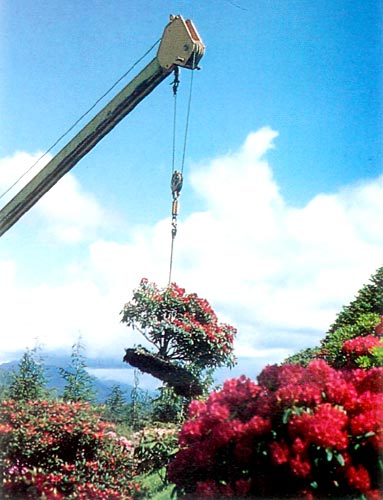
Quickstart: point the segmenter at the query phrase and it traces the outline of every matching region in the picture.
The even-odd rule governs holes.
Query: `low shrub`
[[[134,440],[136,444],[134,453],[134,457],[136,461],[136,469],[138,473],[158,472],[161,476],[164,469],[175,455],[178,450],[178,441],[177,436],[179,427],[169,424],[165,427],[162,423],[162,427],[149,427],[139,432],[134,435]]]
[[[1,498],[16,499],[51,500],[55,499],[104,500],[140,498],[137,484],[133,480],[133,448],[131,442],[115,433],[111,424],[102,421],[88,403],[60,403],[45,401],[16,402],[11,399],[0,403],[0,454]]]
[[[377,500],[382,498],[379,488],[382,472],[383,428],[383,368],[337,370],[322,360],[314,360],[306,368],[296,364],[266,367],[255,382],[245,377],[226,381],[220,391],[211,393],[207,401],[193,401],[189,408],[189,416],[179,435],[180,450],[168,468],[168,477],[176,486],[179,495],[183,498],[304,498],[308,499],[341,498]]]
[[[372,351],[375,348],[382,348],[383,344],[379,341],[383,335],[383,325],[382,318],[373,313],[370,313],[359,316],[354,323],[340,327],[322,340],[321,344],[321,348],[316,357],[324,359],[327,363],[336,368],[343,368],[347,367],[351,368],[358,367],[369,368],[373,366],[383,366],[383,365]],[[362,357],[362,359],[357,358]]]

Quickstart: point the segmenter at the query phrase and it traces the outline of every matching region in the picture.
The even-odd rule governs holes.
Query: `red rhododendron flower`
[[[276,465],[280,465],[288,462],[288,461],[290,454],[289,448],[285,441],[279,442],[273,441],[275,442],[270,443],[269,447],[272,460]]]
[[[309,476],[311,471],[311,465],[308,459],[304,460],[301,456],[292,457],[289,461],[292,473],[296,476],[301,478],[305,478]]]
[[[375,393],[382,393],[383,383],[383,368],[374,367],[367,371],[361,369],[360,371],[358,379],[357,389],[359,393],[363,393],[369,391]]]
[[[299,455],[305,453],[309,445],[309,442],[307,441],[302,440],[300,437],[297,437],[293,442],[291,448],[294,454]]]
[[[379,338],[374,335],[366,335],[368,336],[352,338],[343,343],[342,350],[347,356],[353,355],[358,356],[365,355],[371,352],[374,347],[381,346],[382,344]]]
[[[346,448],[348,444],[348,437],[345,428],[348,421],[347,415],[344,411],[332,406],[331,404],[326,403],[317,407],[313,413],[304,413],[300,416],[294,415],[289,423],[289,429],[290,435],[294,437],[301,436],[311,443],[324,448],[333,448],[338,450],[342,450]]]
[[[305,368],[293,366],[268,366],[258,377],[258,384],[245,377],[226,381],[221,391],[214,391],[205,402],[195,402],[190,406],[189,419],[184,425],[179,437],[181,449],[169,468],[169,478],[181,489],[196,494],[199,480],[198,493],[220,496],[234,494],[256,498],[337,498],[343,495],[351,498],[363,494],[367,499],[378,500],[379,485],[376,472],[383,447],[383,396],[382,392],[383,368],[337,370],[322,360],[315,360]],[[247,487],[240,492],[239,484]]]
[[[0,433],[0,447],[2,451],[0,458],[0,468],[2,472],[2,481],[0,487],[0,498],[22,498],[26,500],[60,500],[66,498],[108,500],[129,500],[130,496],[133,460],[129,451],[119,439],[112,439],[108,433],[112,425],[101,420],[99,415],[86,403],[57,403],[53,401],[38,401],[10,403],[2,401],[0,405],[0,426],[12,427],[9,431],[11,439],[6,435]]]
[[[368,471],[360,464],[356,466],[352,466],[348,467],[345,473],[347,479],[350,485],[356,489],[362,492],[362,493],[367,491],[371,489],[370,477]]]
[[[217,498],[217,497],[220,493],[218,486],[215,482],[214,480],[208,480],[204,482],[197,482],[196,488],[196,492],[199,497],[202,498]]]
[[[366,500],[383,500],[383,493],[382,491],[378,489],[373,489],[375,490],[371,490],[364,492],[364,496],[368,499]]]
[[[382,426],[383,418],[382,420],[383,408],[380,406],[379,408],[368,410],[351,418],[350,425],[350,429],[353,436],[365,436],[366,442],[370,442],[377,451],[383,451],[383,431]]]
[[[270,419],[266,419],[262,417],[256,415],[250,419],[244,426],[244,431],[247,436],[254,436],[261,435],[267,433],[271,430],[271,423]]]
[[[238,495],[242,495],[244,496],[248,494],[250,489],[251,485],[249,480],[240,479],[236,481],[235,485],[235,489],[238,494]]]

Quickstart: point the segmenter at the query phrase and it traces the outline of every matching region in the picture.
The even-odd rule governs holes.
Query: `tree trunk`
[[[125,350],[126,352],[123,361],[137,368],[143,372],[148,373],[164,382],[168,385],[173,388],[176,394],[185,397],[194,397],[202,395],[203,391],[202,387],[197,378],[186,369],[173,364],[169,361],[164,360],[141,347],[139,349],[129,348]]]

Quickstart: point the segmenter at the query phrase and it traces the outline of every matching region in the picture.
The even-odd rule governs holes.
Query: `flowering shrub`
[[[150,283],[144,278],[134,292],[132,301],[126,304],[122,312],[122,322],[139,330],[142,335],[157,349],[156,354],[164,359],[193,365],[200,368],[217,367],[226,365],[231,367],[234,363],[233,340],[236,333],[235,328],[229,325],[219,323],[216,315],[208,302],[194,294],[186,294],[184,289],[173,283],[164,289],[159,289],[156,284]]]
[[[382,348],[383,345],[379,337],[373,335],[369,335],[365,337],[359,337],[351,339],[345,342],[342,347],[342,351],[344,352],[349,365],[352,365],[356,367],[359,365],[360,359],[362,356],[364,360],[364,358],[372,355],[375,348]]]
[[[381,317],[381,322],[374,328],[374,333],[364,336],[360,336],[352,338],[344,342],[342,346],[342,352],[346,359],[346,363],[348,367],[360,367],[368,369],[374,366],[383,366],[383,317]]]
[[[360,314],[351,324],[346,324],[344,319],[338,323],[342,325],[335,329],[331,328],[328,334],[322,340],[319,347],[305,349],[287,358],[286,363],[297,363],[306,366],[311,360],[319,358],[324,359],[327,363],[336,368],[352,367],[359,366],[366,368],[373,366],[383,366],[383,350],[381,345],[367,353],[362,355],[363,359],[359,360],[355,358],[351,361],[350,356],[346,356],[343,346],[346,341],[368,336],[383,337],[382,333],[383,325],[381,315],[372,312]],[[354,310],[353,316],[356,315]],[[380,354],[377,349],[381,350]]]
[[[132,479],[133,450],[130,441],[113,433],[111,425],[101,421],[87,403],[59,403],[43,401],[17,402],[10,400],[1,402],[0,407],[0,470],[2,483],[1,498],[7,499],[73,499],[86,500],[90,499],[107,500],[136,498],[139,494],[136,486]]]
[[[137,443],[135,447],[134,456],[136,462],[136,469],[138,473],[151,472],[156,472],[160,473],[162,468],[166,467],[178,450],[178,441],[177,436],[178,432],[178,428],[171,424],[157,428],[159,427],[148,427],[141,431],[135,433],[134,438]]]
[[[168,469],[169,479],[175,483],[179,494],[185,498],[219,498],[232,497],[271,498],[362,498],[372,500],[383,499],[378,487],[382,472],[381,454],[383,450],[383,368],[373,368],[369,371],[358,369],[343,371],[332,368],[322,360],[314,360],[305,368],[298,365],[267,366],[258,377],[258,384],[245,377],[226,381],[221,391],[211,393],[207,401],[193,401],[189,407],[189,416],[179,435],[180,450]]]

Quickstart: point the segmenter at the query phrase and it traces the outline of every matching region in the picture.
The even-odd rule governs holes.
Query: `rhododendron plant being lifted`
[[[121,321],[139,331],[143,336],[156,349],[153,353],[161,359],[185,368],[190,368],[200,370],[225,366],[233,367],[235,360],[233,352],[233,342],[236,332],[235,328],[227,324],[219,323],[216,315],[207,300],[198,297],[195,293],[187,294],[184,289],[173,283],[163,289],[143,278],[138,288],[134,290],[133,299],[124,306]]]

